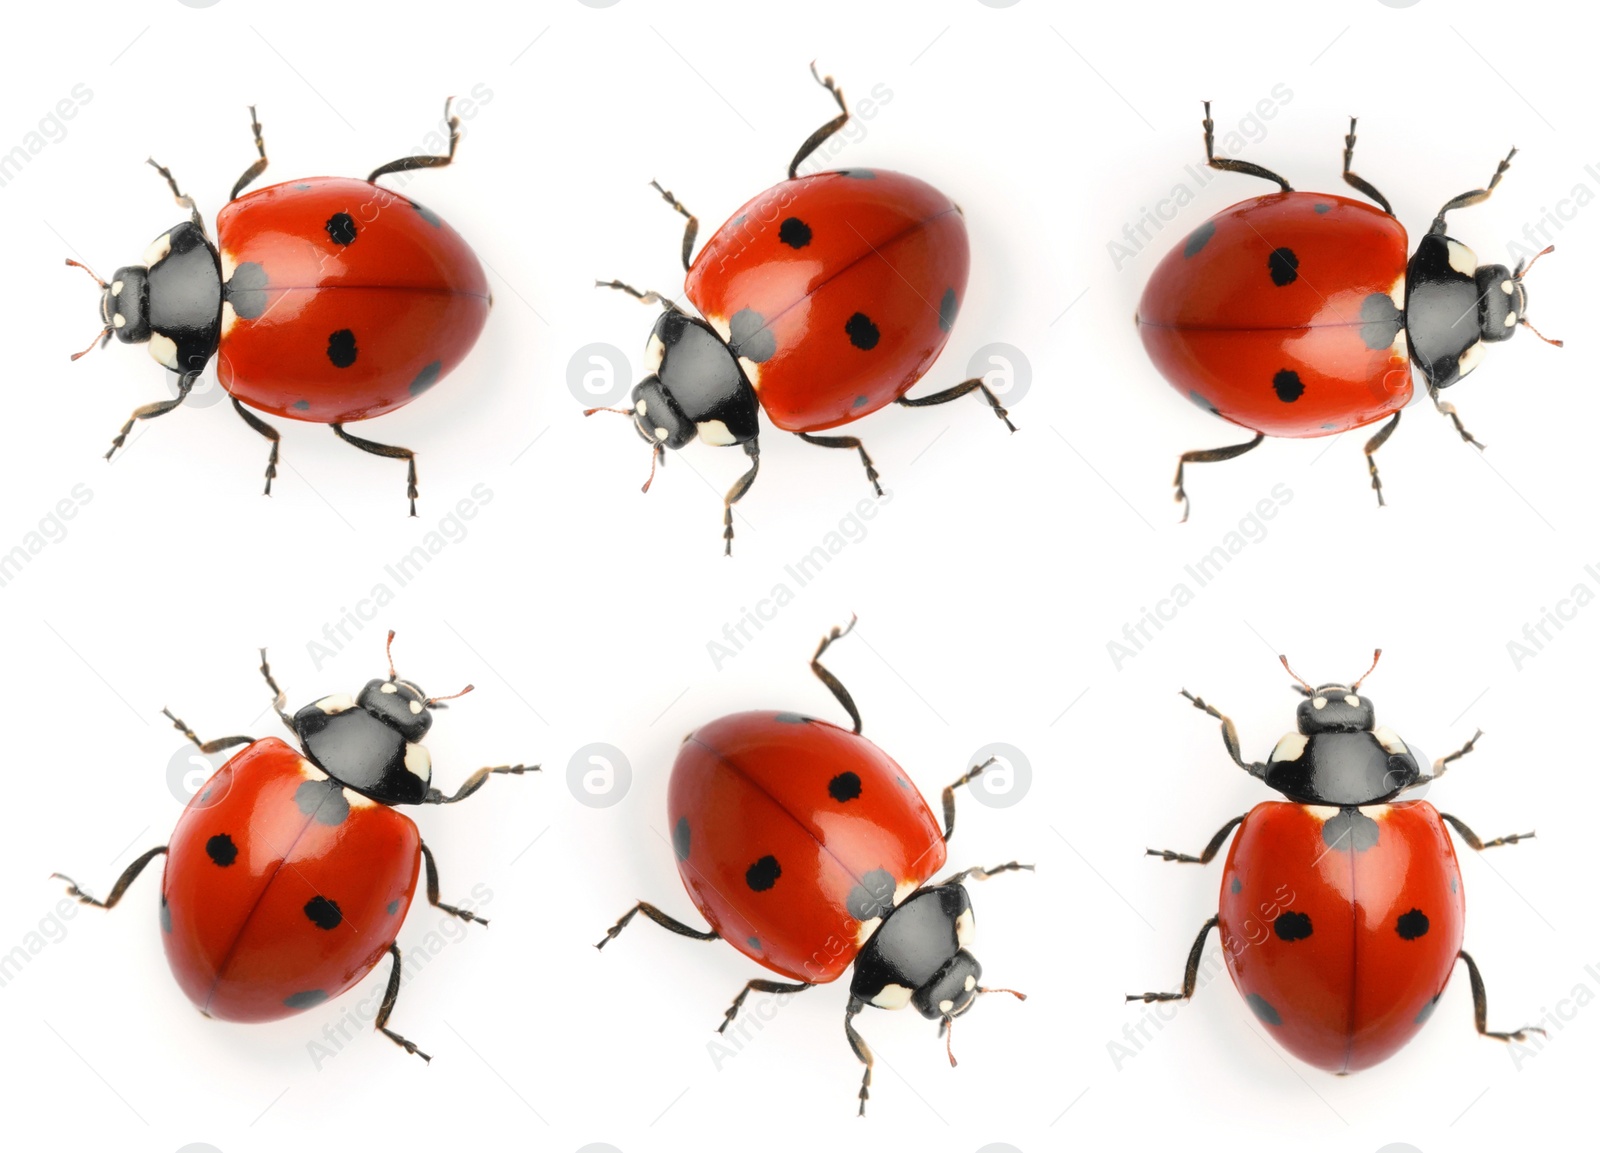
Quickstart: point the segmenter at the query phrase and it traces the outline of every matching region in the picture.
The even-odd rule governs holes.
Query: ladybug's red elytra
[[[1226,750],[1236,764],[1287,798],[1265,802],[1222,826],[1198,856],[1166,850],[1146,852],[1169,862],[1209,864],[1237,826],[1238,832],[1224,866],[1219,912],[1205,923],[1188,956],[1181,992],[1131,994],[1129,1001],[1158,1002],[1192,998],[1208,935],[1217,928],[1233,982],[1267,1033],[1303,1061],[1336,1074],[1353,1072],[1380,1063],[1403,1047],[1431,1016],[1459,959],[1467,967],[1478,1034],[1507,1042],[1545,1031],[1532,1025],[1509,1033],[1488,1030],[1486,989],[1474,959],[1462,947],[1465,905],[1459,868],[1446,825],[1476,851],[1531,839],[1533,832],[1482,840],[1465,823],[1421,800],[1399,800],[1400,794],[1442,777],[1449,765],[1472,750],[1481,733],[1425,771],[1395,731],[1377,724],[1372,702],[1359,694],[1360,682],[1311,686],[1289,670],[1305,698],[1297,708],[1297,730],[1281,738],[1266,762],[1245,762],[1233,721],[1197,696],[1182,692],[1196,708],[1219,720]]]
[[[270,495],[279,457],[279,433],[250,409],[294,420],[328,424],[339,438],[366,452],[407,461],[410,514],[416,516],[417,478],[413,451],[352,435],[344,425],[398,409],[435,386],[468,354],[485,323],[491,302],[484,271],[464,239],[427,207],[375,184],[380,176],[452,163],[460,131],[447,100],[444,112],[451,136],[447,156],[411,155],[378,167],[365,180],[319,177],[279,184],[240,195],[267,168],[261,125],[250,108],[258,158],[239,178],[217,220],[217,241],[211,242],[203,217],[166,168],[151,161],[191,217],[153,241],[140,264],[120,268],[108,284],[85,267],[101,286],[101,348],[115,335],[123,343],[144,343],[155,361],[178,375],[176,397],[136,409],[113,440],[108,459],[121,447],[136,421],[162,416],[182,404],[214,356],[219,380],[245,424],[271,442],[264,491]]]
[[[871,1081],[873,1055],[853,1023],[867,1005],[893,1010],[913,1005],[948,1038],[953,1021],[989,992],[1022,993],[980,986],[981,967],[970,951],[975,921],[964,882],[1034,867],[1013,861],[989,869],[968,868],[929,884],[946,860],[946,846],[955,825],[954,790],[982,774],[995,759],[972,768],[942,792],[944,830],[902,768],[861,734],[861,717],[846,688],[819,660],[856,622],[823,637],[810,666],[853,720],[852,730],[790,711],[762,710],[729,715],[700,727],[685,738],[669,781],[668,817],[680,876],[710,930],[694,929],[642,900],[628,910],[597,945],[602,949],[638,914],[675,933],[698,940],[725,940],[743,955],[789,980],[751,979],[729,1005],[718,1032],[732,1023],[750,992],[793,994],[834,980],[854,966],[845,1018],[846,1039],[864,1067],[857,1111],[864,1112]]]
[[[682,247],[686,294],[701,316],[692,316],[660,292],[639,290],[617,280],[596,283],[664,308],[646,345],[646,377],[632,389],[629,408],[604,409],[629,416],[652,453],[651,480],[667,449],[679,449],[693,441],[744,448],[750,468],[725,494],[724,551],[731,554],[732,506],[750,490],[759,469],[760,410],[778,427],[818,446],[857,451],[876,493],[883,494],[871,459],[858,437],[813,435],[859,419],[893,402],[910,407],[942,404],[976,391],[1013,432],[1007,411],[980,377],[920,398],[907,397],[943,349],[963,301],[969,268],[967,233],[960,208],[944,194],[914,177],[883,170],[851,169],[798,176],[799,165],[850,119],[844,98],[831,77],[819,77],[813,64],[812,73],[834,98],[841,113],[806,139],[789,165],[788,179],[762,193],[734,214],[692,259],[699,220],[657,182],[651,185],[687,220]]]
[[[538,771],[537,764],[479,768],[455,793],[446,796],[431,784],[431,757],[422,742],[438,709],[450,698],[429,697],[390,668],[388,679],[371,680],[358,696],[328,695],[289,716],[262,649],[260,669],[272,693],[274,711],[297,738],[299,749],[277,738],[228,737],[205,742],[169,711],[167,717],[204,754],[246,745],[201,786],[180,817],[169,843],[145,852],[124,871],[102,902],[67,878],[70,894],[85,904],[112,909],[148,863],[165,854],[159,914],[166,954],[176,980],[194,1004],[208,1017],[237,1022],[273,1021],[321,1004],[355,986],[388,954],[393,962],[375,1028],[412,1054],[429,1056],[388,1026],[401,984],[401,952],[395,939],[409,909],[420,871],[424,870],[428,903],[464,921],[488,924],[472,911],[441,902],[435,858],[399,805],[456,803],[475,793],[493,775]]]
[[[1182,453],[1174,483],[1187,520],[1189,505],[1183,482],[1184,465],[1229,460],[1257,447],[1267,435],[1304,438],[1336,434],[1390,418],[1364,445],[1371,483],[1381,505],[1385,502],[1374,455],[1394,431],[1403,408],[1414,399],[1412,367],[1421,373],[1427,395],[1465,441],[1482,448],[1439,394],[1475,368],[1489,344],[1508,340],[1527,320],[1526,260],[1513,269],[1480,262],[1470,248],[1445,233],[1448,212],[1488,200],[1517,150],[1502,159],[1487,187],[1455,196],[1441,208],[1408,261],[1408,236],[1381,192],[1351,169],[1357,121],[1352,117],[1343,155],[1343,179],[1378,206],[1331,194],[1295,192],[1284,178],[1252,162],[1216,157],[1209,101],[1203,123],[1208,166],[1274,181],[1283,191],[1242,201],[1208,219],[1161,260],[1143,294],[1135,320],[1148,355],[1173,387],[1204,409],[1258,434],[1249,443]]]

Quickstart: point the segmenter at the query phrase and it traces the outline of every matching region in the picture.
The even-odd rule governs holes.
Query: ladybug
[[[536,772],[539,766],[511,765],[479,769],[448,797],[431,784],[431,756],[422,742],[443,702],[472,690],[437,699],[395,674],[369,681],[358,696],[329,695],[289,716],[262,649],[260,669],[273,695],[273,709],[295,736],[298,748],[280,739],[233,736],[202,743],[182,720],[163,712],[203,754],[246,745],[204,783],[182,813],[169,843],[147,851],[125,870],[102,902],[59,873],[80,903],[110,910],[152,859],[167,856],[159,903],[164,948],[177,983],[206,1017],[254,1023],[283,1018],[324,1003],[359,983],[387,955],[393,961],[375,1028],[410,1053],[429,1059],[415,1044],[388,1027],[402,979],[401,951],[395,941],[424,867],[428,904],[467,922],[488,923],[469,909],[441,903],[435,859],[401,805],[457,803],[476,792],[492,774]]]
[[[758,195],[726,222],[691,261],[699,220],[654,180],[651,185],[687,221],[682,246],[686,296],[701,315],[693,316],[660,292],[639,290],[619,281],[596,282],[663,309],[646,344],[647,376],[633,388],[629,408],[595,409],[629,415],[653,454],[649,490],[657,461],[697,439],[710,445],[743,447],[750,468],[727,492],[724,503],[725,555],[732,552],[732,506],[750,490],[759,469],[759,414],[763,407],[773,424],[816,446],[857,451],[876,494],[882,496],[878,472],[858,437],[814,435],[857,420],[893,402],[908,407],[939,405],[976,391],[1013,432],[1007,411],[980,377],[923,397],[907,397],[943,349],[962,304],[970,262],[962,210],[944,194],[916,178],[884,170],[850,169],[799,176],[799,165],[850,120],[844,97],[832,77],[819,77],[813,63],[812,75],[833,96],[841,113],[805,140],[788,167],[788,179]]]
[[[986,992],[1023,993],[981,986],[981,966],[970,951],[975,919],[964,882],[1034,867],[1012,862],[988,869],[969,867],[930,884],[930,878],[944,865],[955,816],[954,791],[996,763],[994,757],[970,770],[942,791],[943,830],[904,770],[861,734],[861,717],[847,689],[819,660],[831,644],[854,628],[855,620],[823,637],[810,666],[854,722],[851,730],[791,711],[764,710],[732,714],[695,729],[684,739],[669,780],[668,818],[680,877],[710,929],[696,929],[640,900],[611,927],[596,948],[605,948],[638,914],[679,935],[705,941],[724,939],[747,958],[788,980],[751,979],[733,1000],[716,1031],[726,1030],[751,992],[793,994],[833,981],[854,967],[845,1017],[846,1040],[864,1067],[857,1114],[865,1113],[874,1059],[853,1021],[866,1006],[897,1010],[911,1004],[928,1020],[937,1020],[948,1047],[952,1024]]]
[[[1311,687],[1282,661],[1305,698],[1297,707],[1297,730],[1281,738],[1265,763],[1243,761],[1234,722],[1199,697],[1183,692],[1194,707],[1219,720],[1226,750],[1235,763],[1287,799],[1262,803],[1222,826],[1198,856],[1166,850],[1146,852],[1170,862],[1209,863],[1237,827],[1223,872],[1219,912],[1205,923],[1188,956],[1181,993],[1155,992],[1129,996],[1128,1001],[1161,1002],[1192,998],[1208,934],[1218,928],[1228,969],[1238,990],[1269,1035],[1306,1063],[1342,1075],[1375,1065],[1398,1051],[1431,1017],[1458,959],[1467,967],[1478,1034],[1507,1042],[1545,1031],[1531,1025],[1509,1033],[1488,1030],[1486,988],[1474,959],[1462,947],[1465,908],[1461,876],[1446,825],[1476,852],[1533,838],[1532,832],[1482,840],[1465,823],[1421,800],[1399,800],[1401,794],[1440,778],[1451,763],[1472,751],[1482,732],[1423,772],[1414,753],[1392,729],[1377,725],[1372,701],[1358,692],[1362,681]]]
[[[120,268],[109,284],[72,259],[100,284],[102,332],[75,360],[112,339],[145,344],[154,360],[178,375],[176,397],[136,409],[113,440],[107,460],[121,447],[136,421],[163,416],[183,403],[209,361],[216,356],[218,380],[246,425],[271,443],[263,491],[270,495],[279,457],[279,432],[254,412],[329,425],[339,438],[365,452],[406,461],[409,514],[416,516],[417,479],[414,452],[353,435],[344,425],[394,411],[432,388],[467,355],[485,324],[491,301],[484,270],[460,234],[423,205],[376,185],[379,176],[452,163],[460,125],[446,101],[445,116],[451,134],[447,156],[410,155],[378,167],[364,180],[322,177],[279,184],[240,195],[268,167],[261,126],[250,108],[258,158],[238,179],[218,219],[215,244],[200,213],[166,168],[150,160],[191,218],[155,238],[140,263]]]
[[[1274,181],[1282,191],[1239,202],[1205,221],[1161,261],[1142,295],[1135,321],[1148,354],[1171,385],[1201,407],[1257,434],[1248,443],[1182,453],[1174,483],[1187,520],[1189,504],[1183,483],[1184,465],[1229,460],[1259,446],[1267,435],[1302,438],[1332,435],[1390,418],[1364,445],[1369,475],[1380,506],[1385,503],[1374,455],[1393,433],[1404,407],[1416,399],[1412,367],[1421,373],[1427,395],[1465,441],[1482,448],[1440,393],[1476,368],[1489,344],[1509,340],[1519,326],[1528,327],[1527,261],[1513,269],[1479,262],[1472,250],[1446,233],[1448,212],[1486,201],[1511,163],[1514,147],[1486,185],[1445,202],[1408,261],[1408,235],[1379,190],[1352,170],[1356,119],[1345,138],[1343,179],[1378,206],[1336,195],[1294,191],[1282,176],[1251,162],[1216,157],[1209,101],[1203,126],[1208,166]]]

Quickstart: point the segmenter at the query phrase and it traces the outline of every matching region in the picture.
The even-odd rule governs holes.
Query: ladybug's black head
[[[1352,687],[1329,683],[1308,691],[1307,697],[1297,708],[1297,728],[1300,733],[1309,736],[1321,733],[1371,731],[1375,726],[1375,713],[1370,700],[1356,693]]]

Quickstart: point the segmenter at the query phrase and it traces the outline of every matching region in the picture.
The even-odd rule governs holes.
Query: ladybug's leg
[[[1443,776],[1451,763],[1465,756],[1473,750],[1477,741],[1483,734],[1480,728],[1463,746],[1452,753],[1435,761],[1432,766],[1430,773],[1422,775],[1409,788],[1416,788],[1434,781]]]
[[[818,74],[813,61],[810,69],[815,80],[833,95],[841,114],[812,133],[801,146],[788,166],[788,179],[796,179],[798,167],[823,143],[847,124],[850,118],[843,94],[831,76],[825,77]]]
[[[147,164],[155,169],[165,180],[179,205],[188,209],[191,220],[200,230],[202,234],[206,234],[205,222],[192,198],[180,190],[170,170],[151,159],[147,159]]]
[[[490,922],[469,911],[441,902],[439,898],[439,884],[436,864],[432,853],[425,843],[419,843],[425,867],[427,899],[431,905],[465,921],[486,925]]]
[[[1255,176],[1275,182],[1280,186],[1283,192],[1290,192],[1294,190],[1285,179],[1268,169],[1250,162],[1225,158],[1214,157],[1214,124],[1210,114],[1210,101],[1204,101],[1205,115],[1203,123],[1206,156],[1208,165],[1215,169]]]
[[[865,1066],[858,1095],[858,1116],[864,1116],[865,1106],[868,1099],[873,1066],[873,1055],[866,1043],[854,1027],[853,1020],[865,1006],[866,1002],[852,995],[846,1009],[845,1020],[845,1031],[848,1042],[858,1060]]]
[[[595,945],[596,949],[603,949],[611,940],[615,939],[636,915],[641,913],[660,926],[676,934],[698,940],[711,941],[721,939],[716,931],[703,931],[695,929],[671,917],[649,903],[640,901],[628,910],[607,932],[605,937]]]
[[[760,464],[758,439],[753,439],[742,445],[751,461],[749,470],[738,479],[725,495],[724,526],[725,556],[731,555],[731,543],[734,535],[733,526],[732,506],[742,498],[752,486],[758,473]]]
[[[255,106],[251,105],[249,109],[251,116],[251,127],[254,137],[254,142],[258,152],[258,159],[249,166],[235,183],[230,193],[230,200],[237,199],[243,190],[263,173],[268,165],[262,134],[262,127],[257,118]]]
[[[1267,767],[1259,762],[1245,762],[1242,758],[1240,744],[1236,728],[1231,719],[1199,697],[1189,693],[1185,690],[1180,690],[1182,696],[1189,700],[1195,708],[1220,721],[1222,734],[1227,751],[1237,766],[1257,777],[1263,777]]]
[[[717,1027],[717,1032],[723,1033],[734,1020],[750,992],[755,991],[779,994],[800,992],[815,987],[810,983],[805,982],[793,983],[786,983],[763,979],[751,979],[736,997],[726,1011],[724,1021]]]
[[[954,791],[979,776],[986,770],[998,762],[998,757],[990,757],[988,760],[971,768],[962,776],[943,789],[941,797],[945,828],[943,834],[944,841],[948,842],[952,836],[955,822],[955,804]]]
[[[1258,432],[1255,438],[1247,443],[1206,450],[1195,450],[1183,453],[1180,458],[1174,481],[1175,491],[1175,500],[1182,503],[1184,508],[1182,521],[1187,522],[1190,508],[1188,497],[1183,484],[1184,468],[1186,464],[1203,463],[1214,463],[1233,459],[1260,446],[1266,435]]]
[[[210,754],[222,751],[228,748],[252,743],[255,738],[248,736],[231,736],[202,743],[197,736],[182,720],[175,716],[167,709],[163,708],[162,712],[185,737],[203,753]]]
[[[1000,865],[986,868],[980,867],[969,867],[942,879],[937,884],[941,886],[955,884],[960,884],[969,879],[979,881],[983,881],[1002,873],[1020,871],[1034,871],[1035,866],[1030,864],[1025,865],[1013,861]]]
[[[943,404],[975,391],[979,392],[993,410],[996,416],[1003,421],[1011,432],[1015,432],[1016,428],[1009,419],[1008,411],[988,387],[981,378],[972,378],[942,391],[919,398],[903,396],[897,399],[896,403],[906,407],[919,407]]]
[[[358,437],[346,432],[341,423],[332,423],[330,427],[338,437],[363,451],[380,456],[404,460],[408,463],[407,484],[407,494],[410,507],[409,516],[416,517],[415,502],[418,494],[415,455],[413,451],[404,447],[385,445]]]
[[[1189,1000],[1195,992],[1198,971],[1206,940],[1212,929],[1219,925],[1219,917],[1213,916],[1203,926],[1192,947],[1187,960],[1181,993],[1161,992],[1150,992],[1125,996],[1125,1001],[1158,1002]]]
[[[1475,1026],[1480,1036],[1507,1041],[1525,1041],[1528,1033],[1547,1034],[1543,1028],[1535,1026],[1525,1026],[1513,1032],[1495,1032],[1487,1029],[1487,1000],[1486,989],[1480,973],[1472,957],[1462,949],[1457,956],[1466,963],[1473,998]]]
[[[178,381],[178,394],[175,398],[142,406],[133,412],[116,435],[105,457],[108,461],[119,450],[137,421],[152,419],[164,415],[183,404],[198,378],[200,374],[197,371],[181,374]]]
[[[246,409],[237,397],[233,397],[232,403],[236,411],[249,427],[270,442],[269,458],[265,472],[265,480],[264,495],[270,495],[272,483],[276,475],[280,444],[280,435],[276,429]]]
[[[1382,486],[1374,455],[1390,437],[1400,421],[1402,411],[1396,411],[1391,420],[1382,426],[1365,444],[1364,451],[1367,461],[1372,488],[1377,495],[1379,506],[1383,507],[1386,503],[1382,493]]]
[[[449,804],[461,801],[472,795],[482,787],[491,775],[500,774],[521,775],[527,772],[539,772],[542,768],[538,765],[530,766],[515,764],[480,768],[470,775],[454,794],[446,797],[437,789],[430,789],[423,803],[440,804]]]
[[[682,244],[681,259],[686,272],[690,270],[692,262],[691,257],[698,230],[698,219],[685,208],[670,191],[666,190],[657,181],[651,180],[651,185],[679,214],[687,219]]]
[[[401,984],[402,966],[401,952],[396,944],[392,943],[388,948],[392,958],[392,966],[387,985],[380,1009],[375,1021],[375,1028],[409,1053],[417,1055],[427,1062],[431,1062],[431,1056],[419,1049],[417,1045],[399,1034],[386,1027],[396,1003]]]
[[[273,694],[273,708],[282,722],[290,731],[298,736],[298,732],[293,720],[285,711],[283,707],[287,698],[283,690],[279,687],[272,674],[267,659],[266,650],[264,647],[259,650],[261,661],[259,669]]]
[[[854,437],[825,437],[802,432],[797,434],[799,438],[808,443],[822,447],[837,449],[853,449],[858,452],[869,481],[873,487],[877,496],[882,497],[883,491],[879,482],[879,475],[869,455],[860,440]]]
[[[1536,837],[1534,832],[1507,835],[1485,842],[1469,827],[1451,814],[1440,812],[1440,817],[1451,825],[1462,839],[1475,851],[1482,851],[1486,849],[1503,845],[1511,845]]]
[[[1504,159],[1500,161],[1486,188],[1474,190],[1454,197],[1442,207],[1430,226],[1429,235],[1443,235],[1446,230],[1446,215],[1449,211],[1474,205],[1489,199],[1508,167],[1517,150],[1514,146]]]
[[[116,881],[108,897],[103,901],[94,898],[81,890],[75,881],[61,874],[52,874],[53,878],[67,881],[69,895],[77,899],[79,903],[109,910],[117,905],[124,893],[142,871],[154,858],[167,852],[167,846],[160,846],[146,852],[129,865]]]
[[[623,282],[617,280],[607,281],[596,280],[595,286],[618,290],[626,293],[642,303],[648,304],[659,303],[662,307],[671,311],[681,311],[673,301],[664,295],[652,290],[639,290]]]
[[[1198,857],[1174,851],[1147,849],[1146,855],[1161,857],[1165,861],[1206,864],[1213,860],[1229,835],[1244,819],[1243,815],[1231,819],[1219,829]]]
[[[833,673],[820,663],[820,658],[834,642],[849,634],[856,625],[858,618],[853,615],[851,621],[844,627],[835,626],[821,639],[810,663],[811,671],[829,690],[853,720],[853,732],[859,735],[863,729],[859,711],[851,695],[842,683]]]
[[[453,162],[459,138],[460,120],[451,114],[452,97],[446,99],[444,114],[450,133],[448,155],[414,156],[407,156],[380,166],[372,171],[366,179],[370,183],[375,182],[380,176],[423,168],[447,166]]]
[[[1454,405],[1448,402],[1443,402],[1440,398],[1438,388],[1430,382],[1428,386],[1429,395],[1438,412],[1450,418],[1457,432],[1464,441],[1473,445],[1482,451],[1485,447],[1464,426]]]
[[[1393,215],[1390,203],[1372,184],[1351,170],[1351,166],[1356,139],[1356,118],[1352,116],[1348,133],[1345,138],[1345,148],[1343,158],[1343,177],[1345,182],[1373,200],[1389,215]]]

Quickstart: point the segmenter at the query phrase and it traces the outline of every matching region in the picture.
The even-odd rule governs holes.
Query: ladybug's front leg
[[[201,374],[197,371],[181,374],[178,381],[178,393],[176,397],[165,401],[149,404],[135,409],[114,438],[110,448],[104,456],[108,461],[122,446],[137,421],[153,419],[166,414],[183,404]]]
[[[1146,855],[1157,856],[1166,861],[1206,864],[1213,860],[1232,831],[1245,819],[1243,814],[1232,819],[1219,829],[1198,857],[1170,850],[1162,850],[1146,849]]]
[[[1190,701],[1194,707],[1219,720],[1224,741],[1228,753],[1237,766],[1257,777],[1264,777],[1267,766],[1259,762],[1245,762],[1242,758],[1240,744],[1236,728],[1231,719],[1199,697],[1181,689],[1180,694]]]
[[[375,1028],[409,1053],[417,1055],[427,1062],[431,1062],[431,1056],[422,1050],[413,1042],[386,1027],[395,1005],[400,988],[402,973],[402,963],[401,952],[396,944],[391,943],[389,950],[392,957],[392,967],[380,1010],[375,1021]]]
[[[753,439],[742,445],[750,460],[750,468],[734,484],[725,495],[724,522],[723,534],[725,545],[725,556],[731,556],[731,544],[734,537],[732,511],[732,506],[746,495],[756,479],[760,463],[758,439]]]
[[[1206,940],[1212,929],[1219,925],[1219,917],[1213,916],[1203,926],[1192,947],[1187,960],[1181,993],[1161,992],[1127,995],[1125,1001],[1162,1002],[1182,1000],[1186,1001],[1192,998],[1196,988],[1198,971]]]
[[[1429,395],[1438,412],[1448,417],[1452,422],[1457,432],[1464,442],[1471,444],[1481,451],[1486,447],[1480,442],[1465,427],[1454,405],[1448,402],[1444,402],[1440,399],[1438,387],[1430,382],[1428,386]]]
[[[865,1006],[866,1002],[852,995],[846,1009],[845,1020],[845,1029],[847,1040],[858,1060],[865,1066],[858,1095],[858,1116],[864,1116],[865,1106],[868,1099],[874,1062],[871,1050],[854,1027],[853,1020]]]
[[[541,765],[528,766],[520,764],[481,768],[470,775],[455,793],[447,797],[436,789],[430,789],[423,803],[438,804],[450,804],[459,802],[472,795],[481,788],[491,775],[500,774],[521,775],[528,772],[541,772]]]

